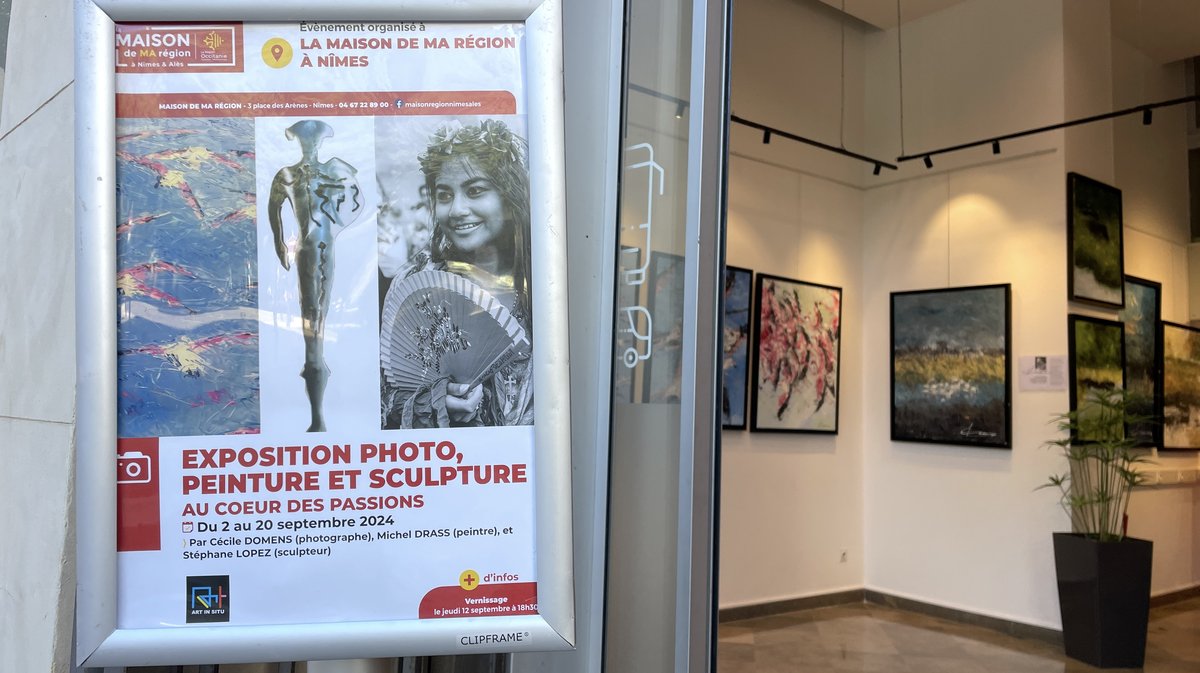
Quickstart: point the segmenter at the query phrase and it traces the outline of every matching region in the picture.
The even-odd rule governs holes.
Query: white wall
[[[866,587],[962,610],[1056,628],[1057,611],[1050,532],[1068,526],[1052,492],[1033,490],[1061,467],[1055,454],[1040,445],[1052,436],[1051,415],[1067,407],[1067,392],[1022,392],[1013,384],[1012,451],[890,441],[889,336],[890,292],[999,283],[1012,283],[1012,356],[1066,353],[1062,155],[1053,151],[901,182],[869,191],[865,199],[864,270],[864,371],[876,372],[881,384],[864,387]]]
[[[863,567],[861,458],[862,410],[858,403],[863,377],[860,358],[862,332],[861,238],[862,196],[856,189],[737,156],[730,161],[728,263],[770,274],[843,288],[838,435],[812,435],[723,431],[720,605],[724,607],[798,597],[860,587]],[[847,551],[847,562],[840,562],[841,550]]]
[[[1022,392],[1013,384],[1012,451],[890,441],[889,330],[890,292],[997,283],[1012,283],[1012,356],[1066,353],[1065,182],[1061,132],[1004,143],[999,158],[987,147],[936,157],[934,171],[906,164],[897,182],[867,191],[864,210],[864,371],[877,373],[882,385],[864,387],[866,587],[971,612],[1054,628],[1059,626],[1050,532],[1068,526],[1052,492],[1033,490],[1061,467],[1054,454],[1040,445],[1052,436],[1051,415],[1067,408],[1067,392]],[[1058,122],[1064,115],[1062,5],[1041,0],[974,0],[902,26],[904,151],[911,153]],[[874,35],[867,45],[867,102],[873,152],[900,152],[896,34],[894,30]]]
[[[780,139],[763,146],[760,133],[734,125],[729,170],[729,219],[727,263],[755,271],[843,288],[838,435],[723,431],[720,573],[719,603],[722,608],[828,593],[862,586],[863,561],[861,457],[862,411],[858,403],[863,377],[860,358],[862,327],[861,245],[862,195],[856,184],[862,172],[859,164]],[[739,0],[735,11],[732,93],[733,114],[836,145],[840,143],[842,29],[836,13],[819,3],[790,0]],[[862,27],[850,25],[845,34],[847,59],[845,136],[847,147],[861,148]]]
[[[892,157],[945,147],[1062,121],[1063,80],[1062,71],[1062,20],[1059,0],[969,0],[894,29],[870,33],[866,42],[866,145],[871,156]],[[933,158],[937,169],[992,159],[987,146]],[[1006,155],[1044,146],[1044,138],[1007,141],[1002,148]],[[925,173],[920,161],[904,164],[900,176]]]
[[[71,3],[65,0],[41,2],[18,0],[13,5],[3,108],[0,113],[0,165],[7,167],[0,183],[0,203],[5,203],[5,245],[0,246],[0,371],[0,447],[5,467],[0,476],[0,564],[0,671],[67,671],[74,590],[74,554],[70,510],[73,505],[74,354],[73,156],[72,127]],[[46,51],[46,43],[64,46]]]
[[[816,0],[737,0],[733,18],[733,37],[731,71],[731,114],[831,145],[861,152],[864,144],[863,37],[870,29],[852,20],[844,26],[839,13]],[[863,165],[796,142],[775,138],[770,145],[762,145],[762,133],[734,123],[731,127],[732,151],[786,168],[804,171],[851,185],[860,184]],[[846,62],[844,82],[842,75],[843,56]]]

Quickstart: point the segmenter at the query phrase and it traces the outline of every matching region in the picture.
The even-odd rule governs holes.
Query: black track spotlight
[[[764,130],[763,134],[763,138],[762,140],[763,144],[769,144],[771,140],[771,130]]]
[[[676,119],[682,119],[685,111],[685,103],[679,102],[676,109],[675,116]]]
[[[924,164],[927,169],[931,169],[933,167],[933,163],[931,155],[925,155],[923,159]]]
[[[875,163],[874,166],[873,171],[873,175],[877,176],[881,174],[882,166],[880,163]]]
[[[1153,110],[1150,108],[1145,108],[1142,113],[1142,124],[1148,126],[1152,124],[1153,118]]]
[[[1001,154],[1000,143],[998,140],[992,142],[992,152],[995,156]]]

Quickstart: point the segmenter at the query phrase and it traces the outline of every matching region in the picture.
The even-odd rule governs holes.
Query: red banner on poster
[[[238,93],[134,94],[117,94],[117,118],[205,118],[228,117],[275,117],[308,115],[337,116],[404,116],[427,115],[510,115],[516,113],[516,99],[509,91],[474,91],[428,92],[393,91],[389,92],[284,92]]]
[[[537,614],[537,582],[523,582],[492,584],[480,583],[471,586],[469,574],[473,571],[466,571],[461,585],[436,587],[428,592],[420,602],[419,615],[421,619],[530,615]],[[481,578],[475,577],[477,583]]]
[[[159,551],[161,544],[160,523],[158,438],[130,438],[118,440],[117,471],[117,551]]]

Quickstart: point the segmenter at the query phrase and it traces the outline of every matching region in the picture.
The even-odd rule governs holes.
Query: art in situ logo
[[[187,597],[187,623],[228,622],[230,602],[228,574],[217,576],[188,576],[186,581]]]

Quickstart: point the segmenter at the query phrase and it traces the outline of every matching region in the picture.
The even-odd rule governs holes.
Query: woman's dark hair
[[[430,212],[435,214],[435,224],[430,243],[430,256],[433,262],[444,262],[449,245],[440,223],[436,221],[435,197],[437,180],[446,164],[455,160],[465,159],[497,188],[508,214],[513,239],[500,247],[506,250],[511,242],[513,283],[516,297],[515,308],[528,325],[532,324],[529,279],[531,260],[530,243],[528,239],[530,224],[530,199],[526,141],[513,133],[503,121],[485,120],[478,124],[454,128],[444,127],[434,133],[426,150],[418,157],[430,197]]]

